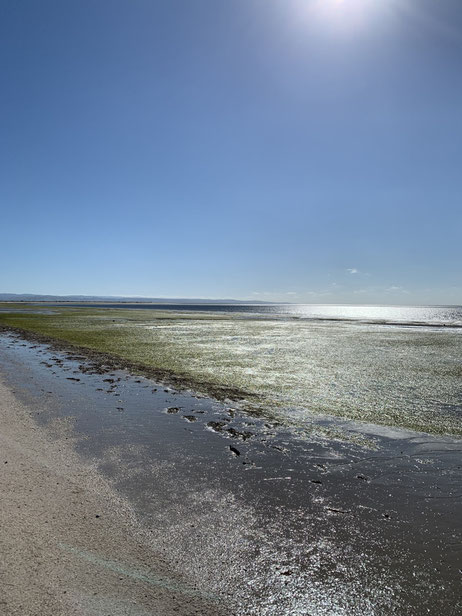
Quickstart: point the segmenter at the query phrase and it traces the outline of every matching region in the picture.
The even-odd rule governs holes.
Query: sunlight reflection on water
[[[414,325],[454,326],[462,328],[462,306],[407,306],[349,305],[293,304],[226,304],[218,303],[208,304],[204,303],[196,304],[183,303],[179,304],[167,303],[141,303],[95,304],[72,304],[68,307],[78,307],[136,309],[200,313],[237,314],[249,317],[289,318],[323,320],[345,320],[364,321],[372,323],[392,323]]]
[[[462,365],[462,330],[396,327],[359,323],[280,320],[230,320],[181,320],[172,324],[142,325],[154,348],[162,348],[164,362],[174,356],[176,364],[185,372],[208,380],[259,394],[264,400],[265,408],[300,421],[311,413],[338,415],[356,420],[439,433],[461,433],[462,394],[460,384]]]

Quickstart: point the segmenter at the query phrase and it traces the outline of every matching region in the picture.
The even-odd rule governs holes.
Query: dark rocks
[[[209,421],[207,424],[208,427],[217,432],[222,432],[224,427],[225,425],[226,427],[226,422],[224,421]]]
[[[286,452],[287,450],[287,449],[279,445],[271,445],[272,448],[277,450],[281,452]]]
[[[246,431],[241,432],[231,427],[232,428],[227,428],[226,431],[232,438],[236,438],[240,439],[244,441],[254,436],[254,434],[250,432]]]
[[[347,514],[351,512],[347,510],[336,509],[336,508],[327,507],[326,509],[331,512],[341,514]]]

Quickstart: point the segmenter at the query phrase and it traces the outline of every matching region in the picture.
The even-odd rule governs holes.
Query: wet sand
[[[0,597],[0,612],[5,616],[83,615],[210,614],[219,614],[218,605],[171,571],[162,557],[153,551],[134,522],[133,513],[128,503],[113,491],[103,477],[73,452],[64,437],[53,440],[31,417],[31,410],[19,402],[6,385],[0,381],[0,445],[1,449],[0,486],[2,498],[0,533],[0,583],[2,591]]]
[[[222,605],[226,614],[305,615],[445,614],[453,616],[460,613],[462,532],[461,441],[343,422],[343,428],[374,440],[374,449],[365,449],[354,443],[323,439],[315,431],[301,438],[279,425],[246,415],[229,405],[170,388],[123,371],[102,372],[81,356],[69,355],[9,334],[0,336],[2,466],[0,480],[4,503],[0,537],[3,614],[219,614]],[[324,427],[341,424],[327,418],[318,422]]]

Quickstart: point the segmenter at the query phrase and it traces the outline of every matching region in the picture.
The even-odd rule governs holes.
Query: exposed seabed
[[[82,356],[55,350],[12,334],[0,335],[0,370],[17,396],[35,413],[35,419],[58,439],[67,439],[84,459],[91,461],[132,504],[140,526],[148,533],[154,550],[160,550],[176,569],[203,591],[222,597],[233,614],[315,615],[460,614],[460,598],[462,538],[461,440],[363,425],[363,432],[374,446],[367,448],[354,441],[325,438],[310,425],[303,435],[262,417],[253,417],[229,404],[179,391],[125,371],[105,371]],[[335,424],[339,429],[359,433],[361,426],[326,418],[318,420],[321,427]]]

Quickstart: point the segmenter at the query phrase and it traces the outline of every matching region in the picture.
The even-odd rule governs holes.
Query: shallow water
[[[82,310],[73,305],[56,307],[57,315],[39,317],[50,326],[49,335],[62,331],[83,333],[82,344],[102,340],[101,350],[183,377],[190,383],[206,382],[212,386],[238,389],[249,394],[243,404],[248,409],[302,428],[316,414],[333,416],[437,434],[462,435],[462,326],[462,307],[263,305],[256,306],[214,305],[117,304],[117,311],[106,303],[103,310],[94,304]]]
[[[218,314],[240,314],[247,317],[258,316],[264,316],[272,318],[292,318],[316,320],[350,320],[374,323],[395,323],[412,325],[462,327],[462,306],[408,306],[348,305],[296,304],[210,304],[204,303],[198,304],[152,303],[130,303],[105,303],[67,304],[68,307],[81,307],[133,309],[163,310],[194,312],[206,312]]]
[[[191,320],[139,324],[145,342],[165,365],[175,364],[177,370],[210,381],[240,388],[260,396],[266,412],[299,423],[312,414],[331,414],[356,420],[403,427],[428,432],[462,434],[462,331],[426,328],[410,328],[334,322],[239,320]]]

